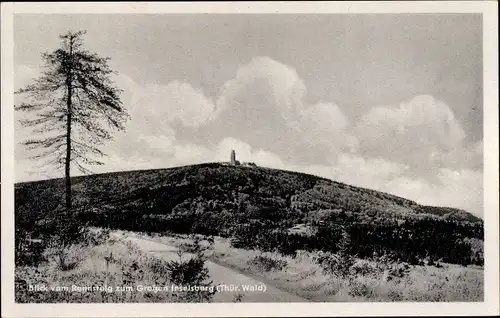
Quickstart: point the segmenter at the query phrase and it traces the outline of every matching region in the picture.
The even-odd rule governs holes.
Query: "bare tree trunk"
[[[66,147],[65,170],[66,196],[66,209],[67,215],[69,218],[72,208],[72,194],[70,173],[71,157],[71,132],[72,96],[72,83],[71,64],[73,40],[71,38],[70,43],[70,52],[67,79],[66,83],[67,87],[67,116]]]
[[[67,125],[66,148],[65,170],[66,192],[66,210],[69,214],[72,208],[71,189],[70,169],[71,157],[71,88],[68,88],[68,99],[67,106],[68,104]]]

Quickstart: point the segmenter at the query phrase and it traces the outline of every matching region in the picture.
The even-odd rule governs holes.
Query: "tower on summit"
[[[236,155],[234,150],[231,150],[230,159],[231,166],[232,165],[236,165]]]

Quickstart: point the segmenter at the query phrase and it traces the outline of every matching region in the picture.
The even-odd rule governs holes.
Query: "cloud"
[[[313,147],[328,149],[328,153],[338,153],[346,149],[354,150],[357,145],[357,140],[353,135],[349,134],[347,130],[350,124],[348,119],[343,113],[339,106],[332,103],[318,103],[303,110],[299,113],[299,120],[300,134],[304,143]]]
[[[115,133],[113,142],[108,145],[105,150],[109,157],[107,167],[98,167],[92,171],[103,172],[110,169],[114,171],[137,169],[144,169],[165,168],[178,165],[198,163],[209,158],[206,154],[208,150],[204,147],[189,142],[178,140],[174,126],[176,122],[193,129],[211,120],[214,113],[214,105],[211,99],[205,96],[202,91],[194,88],[189,84],[177,81],[173,81],[165,85],[150,84],[146,85],[140,85],[126,75],[121,74],[115,80],[117,85],[123,89],[122,102],[132,118],[127,122],[125,130]]]
[[[476,142],[469,145],[461,145],[447,152],[435,152],[431,153],[431,162],[435,165],[441,168],[464,169],[471,169],[475,170],[482,171],[483,167],[483,142],[484,141],[480,140]]]
[[[125,75],[120,75],[116,80],[117,84],[126,92],[122,98],[124,105],[130,112],[134,122],[143,123],[149,127],[142,127],[147,131],[155,130],[159,127],[166,126],[177,121],[188,127],[195,128],[206,123],[213,118],[215,109],[213,101],[205,95],[202,90],[193,88],[190,84],[178,81],[172,81],[165,85],[152,84],[140,85],[136,83],[129,77]]]
[[[376,107],[370,110],[357,124],[354,131],[360,142],[359,146],[363,153],[373,156],[387,158],[394,161],[418,165],[429,160],[432,155],[450,152],[457,148],[460,148],[465,137],[465,133],[448,105],[428,95],[419,95],[403,103],[398,106]]]
[[[288,170],[299,171],[325,177],[353,185],[390,193],[427,205],[459,208],[479,216],[483,216],[483,185],[482,172],[465,169],[461,170],[445,169],[439,169],[437,173],[437,182],[432,182],[423,177],[419,178],[409,177],[407,172],[408,166],[380,159],[367,159],[357,156],[342,154],[336,165],[326,166],[317,165],[313,166],[284,166]]]
[[[393,191],[387,188],[387,184],[392,180],[400,176],[405,174],[409,167],[405,165],[378,158],[364,158],[356,154],[348,153],[341,153],[336,158],[334,163],[327,165],[283,165],[287,170],[298,171],[328,178],[337,181],[357,186],[393,193]]]
[[[194,89],[190,84],[184,83],[177,81],[173,81],[165,85],[147,85],[140,91],[135,92],[133,101],[142,107],[150,109],[150,114],[155,115],[153,118],[158,119],[158,124],[162,124],[162,122],[171,122],[178,120],[187,127],[196,127],[202,125],[210,119],[214,110],[214,105],[212,101],[204,95],[202,91]]]
[[[183,144],[179,143],[175,146],[174,153],[175,151],[174,160],[174,165],[179,165],[196,164],[206,162],[210,162],[214,161],[213,151],[201,145],[196,144],[192,143],[185,143]]]
[[[304,83],[293,68],[267,57],[257,57],[252,59],[249,63],[239,68],[235,77],[227,82],[223,86],[221,95],[217,101],[218,111],[223,111],[229,107],[233,107],[235,102],[241,94],[246,93],[250,85],[257,81],[263,81],[269,86],[271,95],[275,105],[286,119],[293,120],[291,116],[302,110],[303,104],[303,99],[306,92],[306,88]]]
[[[434,183],[422,178],[410,178],[403,176],[394,179],[387,184],[388,190],[397,195],[408,198],[413,198],[417,203],[435,206],[442,206],[460,208],[479,216],[483,216],[483,176],[482,172],[465,169],[461,170],[443,169],[439,169],[437,174],[438,182]]]
[[[356,138],[347,131],[350,125],[348,118],[343,112],[340,106],[332,102],[307,103],[305,99],[306,87],[304,82],[293,67],[284,64],[267,57],[257,57],[239,68],[234,78],[226,82],[217,101],[217,112],[218,119],[214,121],[215,130],[221,131],[217,136],[221,138],[228,135],[245,141],[261,149],[274,152],[291,161],[325,162],[336,156],[341,151],[355,149],[357,144]]]
[[[383,189],[385,184],[391,179],[404,173],[408,170],[409,167],[405,165],[378,158],[364,158],[358,155],[348,154],[340,154],[337,165],[338,172],[337,175],[337,179],[347,183],[353,183],[363,187],[379,189]]]

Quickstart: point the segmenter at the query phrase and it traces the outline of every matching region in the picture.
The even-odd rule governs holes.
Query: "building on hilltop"
[[[230,156],[230,160],[229,164],[235,166],[253,167],[254,167],[258,166],[254,163],[252,162],[241,162],[237,160],[236,159],[236,155],[234,150],[231,150]]]
[[[236,155],[234,150],[231,150],[230,160],[230,164],[233,165],[239,165],[239,163],[236,159]]]
[[[231,159],[230,161],[233,166],[236,166],[236,152],[233,150],[231,150]]]

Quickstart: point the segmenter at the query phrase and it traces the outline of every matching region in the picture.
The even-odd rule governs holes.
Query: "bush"
[[[79,228],[74,228],[77,232],[72,234],[72,237],[64,237],[63,234],[55,234],[46,238],[46,246],[43,253],[45,259],[52,259],[57,263],[59,268],[64,271],[75,269],[88,255],[83,251],[89,250],[84,247],[90,246],[89,247],[101,245],[110,240],[110,229],[87,229],[77,227]]]
[[[383,256],[376,258],[376,266],[379,272],[383,272],[385,276],[384,277],[385,281],[389,281],[397,279],[402,279],[408,276],[411,270],[411,265],[406,262],[399,262],[394,260],[391,256],[383,255]]]
[[[44,250],[44,255],[47,260],[51,259],[55,261],[57,265],[60,270],[65,271],[71,270],[76,268],[82,261],[87,256],[85,252],[85,243],[69,245],[59,245],[57,241],[53,241],[49,243],[49,247]]]
[[[378,266],[374,266],[368,262],[364,261],[356,263],[351,267],[352,272],[356,275],[361,276],[376,276],[382,273],[384,271]]]
[[[388,273],[388,280],[399,279],[403,279],[401,278],[407,277],[410,272],[410,265],[407,263],[402,262],[404,263],[392,264],[390,267]]]
[[[180,250],[187,253],[191,253],[196,255],[205,253],[205,252],[213,247],[214,241],[213,237],[209,237],[209,238],[205,240],[208,244],[208,246],[202,244],[202,239],[197,235],[191,235],[192,239],[193,237],[193,242],[183,243],[179,246]]]
[[[179,261],[173,261],[167,262],[165,268],[170,281],[177,286],[188,286],[199,288],[194,291],[181,291],[176,294],[177,298],[185,302],[210,302],[216,291],[212,285],[213,282],[208,280],[209,278],[208,270],[205,266],[205,260],[203,255],[204,249],[200,244],[198,238],[195,238],[195,244],[188,246],[195,255],[187,260],[182,260],[183,251],[178,252]]]
[[[208,270],[204,266],[204,262],[200,257],[195,257],[185,261],[171,261],[167,263],[167,271],[170,279],[174,284],[181,285],[196,284],[194,283],[201,282],[207,278],[208,278]]]
[[[374,292],[368,285],[362,282],[355,280],[350,283],[350,284],[348,288],[348,293],[350,296],[357,297],[371,298],[371,297]]]
[[[42,241],[31,241],[24,239],[20,240],[16,242],[15,255],[15,262],[16,266],[37,266],[47,260],[44,254],[45,246]]]
[[[321,266],[325,274],[332,274],[338,277],[345,278],[349,277],[353,272],[351,269],[355,263],[355,259],[351,255],[345,254],[334,254],[327,252],[320,252],[316,258],[316,262]]]
[[[253,222],[251,223],[246,223],[237,225],[234,232],[233,237],[231,240],[231,245],[236,248],[253,249],[257,247],[256,240],[257,233],[258,233],[262,230],[259,223]]]
[[[311,239],[303,235],[296,234],[294,233],[290,234],[283,231],[280,236],[280,241],[279,239],[277,251],[284,255],[295,256],[297,250],[310,250],[310,243]]]
[[[19,303],[59,303],[63,302],[76,303],[103,303],[130,302],[132,303],[185,301],[181,298],[175,299],[170,291],[160,292],[135,292],[131,293],[94,291],[90,292],[75,292],[66,290],[52,291],[49,286],[69,286],[73,285],[80,286],[102,286],[105,281],[107,286],[151,286],[155,285],[162,286],[168,286],[168,274],[166,270],[166,261],[157,258],[127,244],[119,241],[113,242],[108,241],[107,243],[99,246],[86,246],[84,251],[79,250],[74,254],[84,254],[89,256],[79,267],[71,271],[62,271],[58,269],[58,265],[52,262],[37,267],[19,266],[15,268],[15,279],[16,283],[15,300]],[[29,285],[42,285],[48,287],[48,291],[29,290]],[[109,261],[109,267],[102,268],[103,260]]]
[[[337,254],[334,254],[327,252],[320,253],[317,258],[317,261],[323,269],[326,274],[333,274],[339,277],[343,277],[344,278],[349,277],[352,272],[352,268],[355,263],[355,258],[351,255],[352,251],[351,252],[352,245],[348,229],[340,229],[338,237],[339,241],[335,244],[336,246]]]
[[[270,257],[260,255],[255,257],[248,261],[248,264],[252,265],[256,267],[260,270],[264,272],[268,272],[272,270],[276,270],[279,271],[283,269],[287,266],[287,262],[284,260],[274,259]]]
[[[103,244],[109,240],[110,238],[110,230],[108,229],[102,229],[92,230],[88,229],[84,231],[82,231],[81,239],[81,243],[82,242],[89,245],[90,246],[95,246]]]

